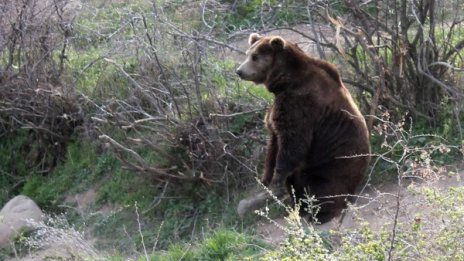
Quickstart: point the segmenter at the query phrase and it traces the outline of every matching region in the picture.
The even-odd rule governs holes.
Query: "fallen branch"
[[[229,114],[221,114],[211,113],[210,112],[209,117],[215,117],[230,118],[239,116],[243,115],[248,114],[259,112],[266,110],[266,108],[259,108],[261,109],[256,109],[254,110],[241,112]]]
[[[200,181],[209,184],[222,182],[205,178],[202,173],[200,176],[187,176],[179,172],[175,174],[168,173],[166,170],[150,166],[137,152],[124,146],[105,134],[99,136],[100,139],[105,141],[112,145],[118,150],[129,154],[134,157],[135,160],[139,165],[136,164],[127,160],[122,157],[117,157],[124,162],[127,168],[143,173],[151,174],[155,178],[161,181],[166,180],[178,180],[189,181],[193,182],[196,181]],[[172,170],[176,168],[174,168],[167,170]]]

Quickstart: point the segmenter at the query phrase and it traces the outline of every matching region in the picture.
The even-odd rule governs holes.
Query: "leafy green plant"
[[[150,258],[151,261],[165,261],[186,260],[195,260],[197,259],[192,246],[180,244],[175,244],[171,246],[170,246],[166,252],[165,253],[153,254]]]
[[[331,257],[329,249],[323,237],[316,231],[312,225],[305,227],[303,226],[301,218],[299,215],[299,209],[293,209],[287,218],[288,226],[286,230],[288,234],[285,240],[281,242],[278,248],[272,251],[267,252],[261,260],[271,261],[284,260],[330,260]]]
[[[150,260],[158,261],[191,260],[251,260],[260,256],[261,251],[267,247],[264,243],[249,236],[244,234],[229,230],[220,229],[207,236],[201,241],[195,244],[173,244],[165,253],[161,252],[158,252],[151,255]]]
[[[240,257],[248,256],[259,250],[258,245],[255,247],[249,244],[249,241],[254,241],[242,234],[236,232],[221,230],[223,231],[219,230],[202,242],[199,250],[200,256],[206,260],[236,260]]]
[[[24,132],[19,132],[14,135],[6,135],[2,137],[0,144],[0,155],[2,155],[2,159],[0,162],[0,206],[3,206],[20,187],[24,179],[29,173],[30,168],[27,161],[24,157],[24,150],[28,143],[28,137],[27,132],[23,131]]]
[[[337,260],[385,260],[389,252],[389,258],[405,260],[463,260],[462,238],[463,234],[459,224],[464,216],[464,211],[461,207],[464,197],[464,192],[463,187],[451,187],[444,190],[427,186],[409,186],[409,192],[414,193],[425,199],[426,203],[423,209],[415,214],[414,220],[409,223],[398,223],[395,238],[392,246],[392,232],[390,229],[390,224],[385,224],[383,228],[378,232],[374,232],[366,221],[360,221],[361,225],[359,229],[355,231],[349,231],[341,234],[342,242],[336,253]],[[432,212],[428,211],[432,208]]]

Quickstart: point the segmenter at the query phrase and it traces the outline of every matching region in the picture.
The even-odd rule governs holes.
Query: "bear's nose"
[[[237,69],[236,72],[239,77],[242,77],[243,75],[243,71],[239,69]]]

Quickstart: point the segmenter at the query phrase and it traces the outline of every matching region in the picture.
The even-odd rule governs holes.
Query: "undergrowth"
[[[364,220],[362,216],[357,216],[357,228],[331,230],[327,233],[319,231],[311,224],[306,224],[298,214],[298,208],[289,210],[287,214],[286,223],[282,228],[287,234],[286,238],[275,250],[265,251],[260,260],[379,260],[463,260],[462,239],[464,235],[460,225],[464,217],[464,209],[460,206],[464,205],[464,187],[460,186],[441,189],[425,186],[410,185],[408,189],[410,193],[416,194],[417,198],[424,204],[422,209],[417,211],[412,219],[396,223],[394,218],[387,222],[379,229],[374,229],[368,221]]]
[[[288,208],[286,223],[281,225],[282,232],[287,234],[286,238],[276,247],[268,245],[256,237],[229,229],[221,228],[205,233],[196,240],[189,243],[183,242],[173,242],[160,251],[158,243],[162,236],[160,231],[166,222],[161,223],[155,228],[148,232],[157,236],[155,241],[149,242],[142,236],[142,247],[128,255],[127,253],[112,253],[96,250],[88,242],[88,238],[61,218],[50,218],[44,223],[36,224],[37,230],[26,238],[21,238],[18,243],[27,245],[30,250],[58,240],[62,247],[75,250],[84,247],[76,256],[80,260],[143,260],[165,261],[176,260],[321,260],[454,260],[463,260],[462,239],[464,235],[460,225],[464,216],[464,186],[442,189],[412,185],[408,187],[409,193],[414,193],[423,207],[409,220],[404,220],[396,224],[396,229],[392,230],[394,219],[382,225],[381,229],[374,229],[361,216],[357,216],[357,228],[335,229],[328,232],[321,232],[313,224],[308,224],[300,217],[298,208]],[[145,228],[141,227],[138,215],[134,217],[140,228],[133,228],[143,235]]]
[[[156,242],[157,248],[163,249],[174,242],[185,241],[194,241],[209,231],[222,227],[241,229],[242,223],[235,218],[235,205],[240,195],[235,192],[230,192],[229,198],[225,198],[224,191],[212,189],[207,185],[199,184],[172,185],[168,183],[162,184],[147,182],[148,177],[123,169],[118,161],[111,153],[102,151],[95,145],[88,142],[75,142],[68,146],[66,161],[46,176],[32,175],[26,179],[21,193],[32,198],[44,209],[49,212],[66,213],[67,218],[75,225],[80,228],[91,231],[91,235],[99,239],[98,247],[105,249],[118,249],[122,252],[141,249],[141,236],[149,244]],[[95,197],[90,204],[82,206],[74,199],[76,195],[85,195],[90,190],[95,192]],[[137,220],[143,225],[143,231],[139,234],[135,228],[138,226],[133,204],[137,204],[140,215]],[[156,226],[162,223],[157,235],[147,228]],[[132,245],[130,249],[126,247]]]
[[[248,30],[268,29],[276,25],[288,26],[304,19],[311,10],[299,7],[297,1],[143,1],[131,3],[86,0],[75,15],[66,16],[62,9],[51,6],[49,19],[42,24],[34,20],[18,20],[30,37],[30,41],[7,45],[23,38],[13,22],[6,27],[9,39],[1,37],[0,84],[12,80],[8,102],[0,101],[0,206],[17,193],[28,195],[49,213],[63,213],[70,224],[55,223],[39,224],[46,232],[65,227],[64,232],[88,240],[96,239],[95,246],[103,253],[91,257],[107,260],[265,260],[383,260],[389,257],[407,260],[462,260],[463,254],[458,242],[463,236],[459,224],[463,217],[464,193],[460,187],[438,192],[432,188],[410,188],[412,192],[422,194],[435,213],[419,217],[418,221],[398,225],[394,237],[389,229],[374,231],[363,221],[357,230],[326,235],[304,224],[295,210],[288,210],[287,239],[277,247],[267,246],[253,235],[258,217],[252,216],[240,221],[235,211],[238,201],[260,171],[266,138],[262,123],[265,111],[273,97],[264,87],[239,81],[233,72],[237,64],[230,57],[229,41],[238,35],[248,34]],[[444,100],[438,111],[439,124],[428,125],[426,120],[412,124],[403,119],[398,129],[386,118],[379,118],[381,133],[372,135],[373,154],[379,158],[369,175],[368,184],[395,182],[400,178],[419,180],[441,177],[442,167],[460,160],[462,141],[461,126],[453,126],[462,116]],[[366,53],[353,49],[371,79],[381,79],[368,70],[370,60]],[[25,88],[24,107],[15,107],[16,84]],[[20,118],[35,104],[44,104],[44,113],[37,116],[34,108],[26,120]],[[51,101],[60,109],[72,102],[79,106],[49,114]],[[75,198],[93,193],[90,203],[83,204]],[[333,1],[329,1],[341,15],[350,11]],[[373,92],[362,97],[368,105],[372,102]],[[455,144],[450,152],[441,143]],[[390,109],[397,115],[403,115],[403,109]],[[44,237],[31,237],[39,244]],[[60,133],[60,126],[66,126],[70,129]],[[45,128],[41,119],[50,119]],[[270,218],[279,210],[271,209]],[[74,233],[86,230],[85,236]],[[393,56],[385,52],[390,63]],[[461,80],[456,70],[456,81]],[[74,121],[71,113],[78,115]]]

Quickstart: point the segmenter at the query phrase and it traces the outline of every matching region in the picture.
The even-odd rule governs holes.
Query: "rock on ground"
[[[12,240],[22,231],[26,231],[32,229],[31,225],[26,220],[33,220],[37,222],[43,221],[44,216],[41,210],[34,201],[27,197],[28,196],[19,195],[10,200],[0,211],[0,249],[5,247],[9,245]]]

